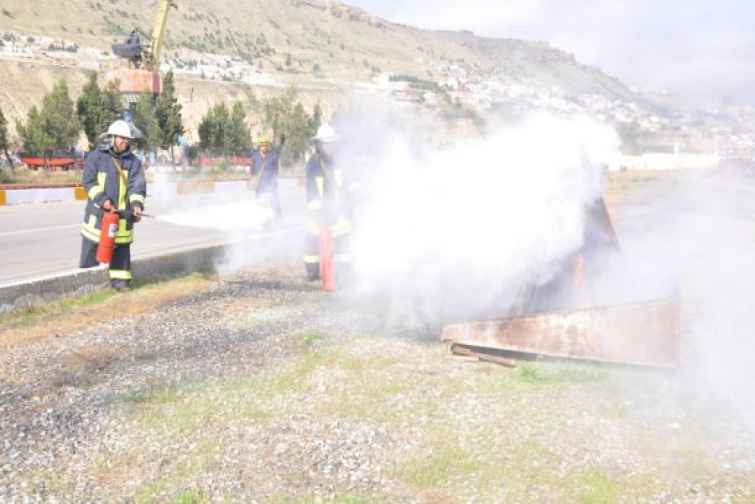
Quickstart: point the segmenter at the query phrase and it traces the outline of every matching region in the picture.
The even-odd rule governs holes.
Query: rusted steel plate
[[[475,347],[488,348],[554,357],[656,367],[676,367],[679,357],[681,309],[678,302],[663,301],[659,302],[620,305],[532,315],[498,320],[452,324],[444,327],[441,336],[442,341]]]

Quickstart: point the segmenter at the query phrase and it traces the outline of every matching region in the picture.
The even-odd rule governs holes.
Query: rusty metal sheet
[[[630,304],[539,314],[496,320],[452,324],[444,327],[441,336],[442,341],[476,347],[542,355],[550,357],[577,359],[612,363],[671,368],[676,367],[679,357],[681,308],[678,302],[668,301]]]

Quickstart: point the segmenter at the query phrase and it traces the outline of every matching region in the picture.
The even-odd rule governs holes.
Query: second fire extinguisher
[[[103,216],[101,224],[100,237],[96,253],[96,258],[99,263],[110,263],[115,249],[115,238],[118,227],[119,218],[119,214],[115,212],[106,211]]]
[[[324,226],[320,235],[320,274],[323,290],[330,292],[336,291],[336,287],[334,275],[334,264],[333,255],[334,255],[332,234],[329,226]]]

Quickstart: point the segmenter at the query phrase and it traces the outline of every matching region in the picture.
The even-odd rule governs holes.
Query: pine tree
[[[156,115],[160,130],[160,145],[164,148],[170,148],[171,156],[171,160],[174,161],[174,155],[173,146],[178,143],[178,139],[185,131],[183,126],[181,110],[182,112],[182,106],[176,97],[176,93],[174,79],[174,73],[171,71],[164,76],[162,92],[156,102]]]
[[[161,145],[161,132],[155,110],[155,102],[151,95],[145,95],[140,96],[133,109],[134,119],[134,124],[141,132],[143,136],[141,140],[145,146],[145,150],[153,151]]]
[[[241,101],[234,102],[229,120],[228,131],[228,145],[230,150],[234,153],[239,153],[251,147],[251,134],[250,129],[246,122],[246,111]]]
[[[75,113],[73,102],[69,95],[66,80],[60,80],[55,85],[52,92],[44,97],[41,110],[34,105],[27,115],[26,124],[17,121],[17,130],[24,146],[27,151],[41,153],[46,156],[51,149],[67,149],[73,147],[78,139],[81,127]]]
[[[24,150],[31,153],[44,154],[54,147],[54,140],[47,130],[47,126],[42,112],[36,106],[32,106],[27,115],[27,119],[25,124],[19,121],[16,124],[16,128],[21,139]]]
[[[81,130],[81,126],[76,116],[73,102],[69,95],[68,87],[65,80],[60,80],[55,85],[52,92],[43,99],[43,106],[42,113],[47,124],[49,134],[53,139],[53,148],[62,149],[66,149],[74,146],[78,140]]]
[[[227,130],[230,120],[230,115],[227,106],[223,102],[212,107],[205,115],[202,119],[198,127],[198,132],[200,139],[200,147],[204,150],[214,150],[223,152],[223,154],[227,153],[228,144],[227,139]]]
[[[273,131],[274,138],[279,139],[285,136],[286,146],[282,154],[283,165],[289,165],[302,159],[311,143],[311,138],[315,133],[321,119],[321,109],[316,105],[312,116],[307,114],[303,106],[298,100],[298,92],[295,86],[291,86],[280,96],[269,99],[264,102],[262,107],[265,127]]]
[[[12,160],[8,152],[9,144],[10,143],[9,138],[7,126],[7,121],[3,113],[1,108],[0,111],[0,149],[4,154],[8,164],[12,171],[15,168]]]
[[[198,132],[200,139],[200,147],[204,150],[214,151],[225,155],[242,152],[251,146],[251,139],[250,128],[246,121],[246,109],[241,101],[235,101],[230,111],[225,103],[217,104],[208,111],[202,119],[198,128]]]
[[[119,117],[120,107],[117,91],[113,86],[109,86],[103,91],[97,83],[97,74],[92,72],[87,83],[82,90],[82,94],[77,101],[77,114],[88,140],[90,149],[94,149],[101,134],[106,131],[108,126]]]

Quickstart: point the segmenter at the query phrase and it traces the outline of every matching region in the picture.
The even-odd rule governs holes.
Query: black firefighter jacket
[[[127,211],[137,206],[143,209],[146,196],[146,180],[141,162],[129,149],[117,155],[109,145],[91,151],[86,158],[82,182],[88,196],[84,219],[81,231],[84,238],[94,242],[99,242],[101,222],[104,211],[101,206],[108,198],[117,209]],[[115,240],[118,245],[130,244],[133,240],[133,224],[130,218],[121,217],[119,222]]]

